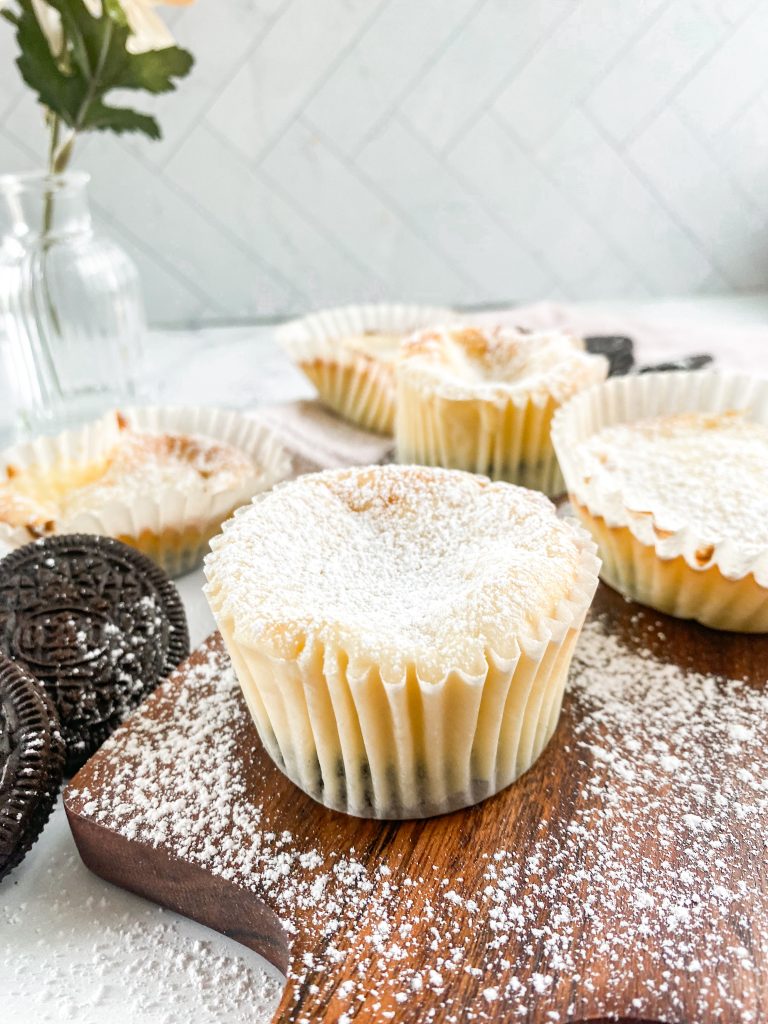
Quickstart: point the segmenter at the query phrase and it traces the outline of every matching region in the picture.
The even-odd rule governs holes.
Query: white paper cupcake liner
[[[298,365],[315,386],[322,401],[345,419],[382,434],[393,434],[395,404],[394,366],[339,344],[343,339],[361,335],[369,331],[403,334],[437,323],[455,320],[457,315],[446,308],[401,304],[355,305],[320,311],[282,325],[277,332],[277,338],[294,363]]]
[[[119,410],[128,425],[140,432],[195,435],[230,444],[252,459],[257,471],[234,486],[206,492],[184,493],[174,487],[152,492],[130,492],[90,511],[83,510],[56,520],[55,533],[94,533],[119,538],[149,555],[171,575],[180,575],[198,566],[208,548],[208,541],[235,509],[290,474],[290,456],[265,426],[241,413],[201,406],[183,407],[133,407]],[[94,422],[51,438],[46,436],[5,451],[0,458],[0,466],[52,468],[63,464],[97,461],[118,441],[119,430],[115,413],[111,412]],[[0,523],[0,542],[12,548],[35,539],[27,529]]]
[[[563,493],[564,485],[550,436],[550,425],[556,406],[552,400],[538,402],[527,398],[502,402],[451,398],[420,388],[399,375],[397,388],[396,437],[397,461],[404,464],[412,463],[465,470],[542,491],[551,497]]]
[[[601,577],[627,596],[680,618],[692,618],[716,628],[753,632],[768,632],[768,550],[750,555],[731,539],[712,546],[691,527],[666,524],[662,510],[639,513],[627,509],[623,494],[594,478],[583,481],[575,448],[605,427],[663,415],[691,412],[720,413],[743,410],[749,418],[768,426],[768,382],[742,374],[699,371],[644,374],[612,379],[573,398],[556,415],[552,429],[552,437],[569,495],[580,517],[596,538],[603,562]],[[709,555],[704,565],[699,555],[704,547]]]
[[[513,658],[502,658],[490,649],[486,653],[486,672],[475,677],[457,669],[438,682],[421,680],[411,665],[400,679],[384,680],[377,665],[351,660],[346,650],[309,643],[297,659],[278,659],[239,638],[236,622],[225,610],[225,582],[210,576],[206,592],[262,742],[276,764],[299,788],[327,807],[359,817],[393,819],[427,817],[469,806],[500,791],[529,769],[543,751],[557,726],[572,651],[596,588],[599,564],[591,538],[577,527],[582,556],[573,589],[533,634],[518,637]]]

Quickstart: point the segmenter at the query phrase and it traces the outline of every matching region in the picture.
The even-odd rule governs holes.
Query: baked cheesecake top
[[[686,530],[694,534],[699,545],[699,562],[709,561],[710,547],[730,542],[747,558],[762,554],[768,547],[768,426],[750,420],[742,411],[716,414],[694,412],[666,415],[604,428],[576,446],[574,456],[578,479],[589,497],[590,511],[603,515],[612,525],[650,523],[657,538],[663,540],[666,534]]]
[[[561,332],[529,332],[518,328],[499,326],[485,328],[465,326],[442,326],[417,332],[403,341],[397,370],[404,381],[455,399],[475,399],[525,401],[531,399],[544,402],[549,398],[562,402],[572,394],[604,379],[607,374],[607,361],[602,357],[585,353],[582,340]]]
[[[350,661],[349,671],[379,670],[383,679],[400,679],[413,666],[420,678],[438,681],[454,670],[485,675],[488,657],[515,658],[521,645],[547,636],[551,617],[569,617],[568,602],[581,583],[585,553],[593,548],[582,529],[557,517],[553,504],[537,492],[457,471],[410,466],[380,466],[329,471],[304,477],[276,488],[237,513],[215,540],[206,562],[207,594],[218,619],[229,623],[239,641],[279,658],[333,655]]]

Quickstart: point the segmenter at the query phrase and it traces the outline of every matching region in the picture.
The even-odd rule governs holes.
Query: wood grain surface
[[[258,951],[289,976],[276,1021],[528,1021],[628,1019],[674,1022],[768,1022],[768,884],[765,847],[728,807],[720,815],[719,858],[732,890],[739,894],[717,921],[718,951],[712,951],[713,923],[707,914],[695,916],[680,929],[662,933],[647,926],[647,914],[626,896],[648,884],[648,875],[662,863],[674,875],[686,834],[682,825],[672,848],[653,814],[638,806],[638,831],[631,830],[639,786],[613,781],[613,797],[630,828],[610,834],[624,848],[609,855],[626,867],[619,898],[611,880],[584,872],[572,905],[589,909],[553,922],[560,867],[530,860],[547,837],[555,847],[600,804],[600,791],[590,784],[598,768],[583,741],[580,704],[567,695],[558,731],[538,763],[516,784],[476,808],[428,820],[397,823],[360,820],[326,810],[297,790],[271,763],[245,713],[233,725],[236,741],[219,750],[214,736],[191,755],[203,766],[226,757],[270,835],[290,832],[292,851],[313,851],[307,874],[351,852],[373,879],[383,866],[388,880],[387,928],[412,922],[401,958],[376,955],[372,935],[382,924],[381,899],[356,899],[341,941],[327,929],[329,915],[345,911],[320,897],[286,908],[285,881],[256,867],[247,879],[218,877],[169,841],[153,846],[103,815],[124,762],[174,729],[173,707],[193,717],[206,687],[192,683],[188,664],[80,771],[65,794],[65,807],[84,863],[104,878],[202,922]],[[745,680],[748,687],[761,688],[767,675],[768,639],[718,633],[638,608],[601,584],[592,613],[624,646],[690,672]],[[505,930],[501,950],[491,914],[467,914],[466,900],[487,890],[487,868],[501,849],[523,879],[516,898],[527,911],[526,935]],[[703,797],[700,825],[720,784],[733,794],[734,762],[714,742],[706,754],[708,793]],[[661,823],[675,783],[667,773],[644,773],[643,795]],[[430,977],[448,948],[460,945],[463,969],[438,972],[438,983],[398,990],[397,978]],[[194,794],[169,793],[169,803],[199,821],[201,841],[205,840],[207,812],[194,804]],[[454,918],[442,914],[436,930],[425,908],[445,906],[446,878],[462,897]],[[540,982],[545,939],[555,929],[562,947],[561,970],[549,955],[544,983]],[[709,862],[701,862],[692,888],[712,886]],[[189,661],[192,667],[221,645],[215,634]],[[618,929],[628,938],[618,956],[604,938]],[[301,882],[301,859],[292,859],[290,882]],[[767,743],[756,744],[763,768],[768,767]],[[580,876],[569,865],[567,885]],[[133,799],[123,784],[120,800]],[[170,785],[160,773],[156,786]],[[589,835],[581,848],[589,855]]]

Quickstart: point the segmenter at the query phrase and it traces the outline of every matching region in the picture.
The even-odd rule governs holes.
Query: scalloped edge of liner
[[[159,493],[139,495],[140,500],[111,501],[92,511],[81,511],[58,524],[51,536],[79,533],[138,537],[147,530],[159,533],[166,529],[176,529],[228,515],[234,507],[248,501],[254,494],[268,489],[290,474],[291,457],[270,429],[254,418],[239,412],[204,406],[129,406],[108,412],[97,420],[53,436],[43,436],[0,452],[0,469],[15,463],[23,469],[33,466],[49,467],[64,459],[82,461],[99,457],[116,435],[117,414],[122,415],[133,429],[149,432],[193,434],[232,445],[264,468],[261,476],[252,475],[242,486],[218,490],[191,504],[180,499],[177,489],[170,487]],[[26,526],[16,527],[0,522],[0,541],[15,548],[37,539]]]
[[[716,565],[726,579],[739,580],[751,574],[760,586],[768,587],[768,546],[752,558],[739,553],[738,544],[729,538],[713,546],[687,525],[670,531],[651,509],[639,513],[628,508],[621,488],[602,488],[593,480],[586,486],[581,479],[577,453],[578,445],[604,428],[662,415],[690,412],[721,413],[732,411],[751,412],[758,406],[761,410],[760,422],[768,426],[768,381],[737,373],[698,370],[661,372],[612,378],[573,397],[558,410],[553,420],[551,436],[567,489],[592,515],[602,517],[609,527],[627,527],[640,543],[653,548],[657,557],[666,562],[681,556],[692,570],[703,572]],[[711,546],[713,551],[704,564],[695,553]],[[657,528],[667,534],[660,539],[656,533]]]
[[[603,372],[601,380],[589,380],[572,393],[566,394],[564,398],[561,390],[542,385],[535,390],[522,387],[516,389],[505,387],[502,381],[485,390],[462,384],[454,384],[431,375],[420,366],[413,366],[407,357],[398,361],[396,372],[398,379],[408,380],[413,389],[428,395],[454,402],[471,402],[501,408],[509,404],[521,409],[530,404],[540,408],[551,400],[560,405],[564,404],[574,396],[606,380],[610,364],[604,356],[590,353],[585,350],[574,349],[573,355],[581,357],[585,370],[592,367],[596,373],[599,367]],[[556,335],[581,341],[577,334],[556,328],[525,333],[534,335],[549,336]],[[517,332],[517,328],[501,324],[500,328],[511,333]],[[439,329],[455,326],[449,323],[434,325]],[[489,329],[488,325],[476,328],[486,333]],[[464,322],[461,326],[472,327],[472,323]],[[414,336],[422,332],[414,331]]]
[[[538,657],[549,642],[561,642],[568,630],[582,621],[592,601],[598,584],[600,561],[597,551],[597,546],[590,533],[574,519],[560,520],[566,522],[579,546],[578,568],[568,593],[561,596],[553,612],[540,618],[535,629],[516,635],[512,641],[514,645],[508,654],[486,647],[481,655],[486,665],[486,672],[475,673],[457,666],[451,666],[439,680],[424,679],[419,675],[417,666],[410,662],[404,663],[402,674],[394,678],[385,676],[381,664],[373,659],[354,658],[341,646],[334,648],[345,661],[347,676],[353,679],[363,679],[372,669],[379,672],[382,683],[387,686],[399,686],[405,684],[409,671],[413,669],[420,686],[440,687],[452,673],[458,673],[467,682],[484,680],[489,662],[508,668],[516,662],[522,652],[531,657]],[[207,581],[203,589],[214,616],[227,617],[232,620],[236,641],[244,647],[259,649],[258,645],[243,637],[237,630],[235,618],[222,595],[222,583],[211,571],[212,561],[211,556],[221,542],[231,522],[267,496],[259,493],[250,504],[239,509],[230,520],[223,524],[222,531],[212,542],[211,552],[204,561],[204,570]],[[318,648],[322,648],[324,659],[328,656],[328,645],[311,636],[306,636],[297,664],[311,661]],[[274,657],[275,662],[287,660]],[[487,477],[479,477],[492,483]]]
[[[337,343],[344,338],[357,335],[369,330],[407,334],[436,322],[459,320],[459,315],[449,308],[397,303],[374,303],[370,304],[356,304],[319,310],[281,325],[276,330],[277,341],[293,361],[323,357],[341,361],[352,361]]]

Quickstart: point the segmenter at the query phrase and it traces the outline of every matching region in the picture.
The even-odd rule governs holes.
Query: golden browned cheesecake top
[[[577,391],[603,380],[607,373],[607,364],[603,357],[587,354],[580,339],[561,332],[529,332],[511,326],[478,327],[453,325],[430,328],[413,334],[401,344],[398,371],[404,381],[452,398],[461,399],[546,400],[549,396],[560,403]]]
[[[457,316],[450,310],[440,307],[383,303],[320,310],[282,325],[277,331],[278,339],[292,360],[299,365],[335,364],[350,365],[362,359],[390,366],[396,360],[401,340],[413,332],[433,323],[450,322]]]
[[[205,437],[185,434],[140,432],[129,427],[117,413],[114,428],[102,450],[90,453],[76,452],[70,458],[62,455],[52,464],[16,465],[11,457],[0,469],[0,521],[15,527],[26,527],[32,535],[55,532],[60,522],[80,513],[102,509],[110,503],[170,490],[186,495],[205,494],[234,486],[255,472],[252,461],[234,446]]]

